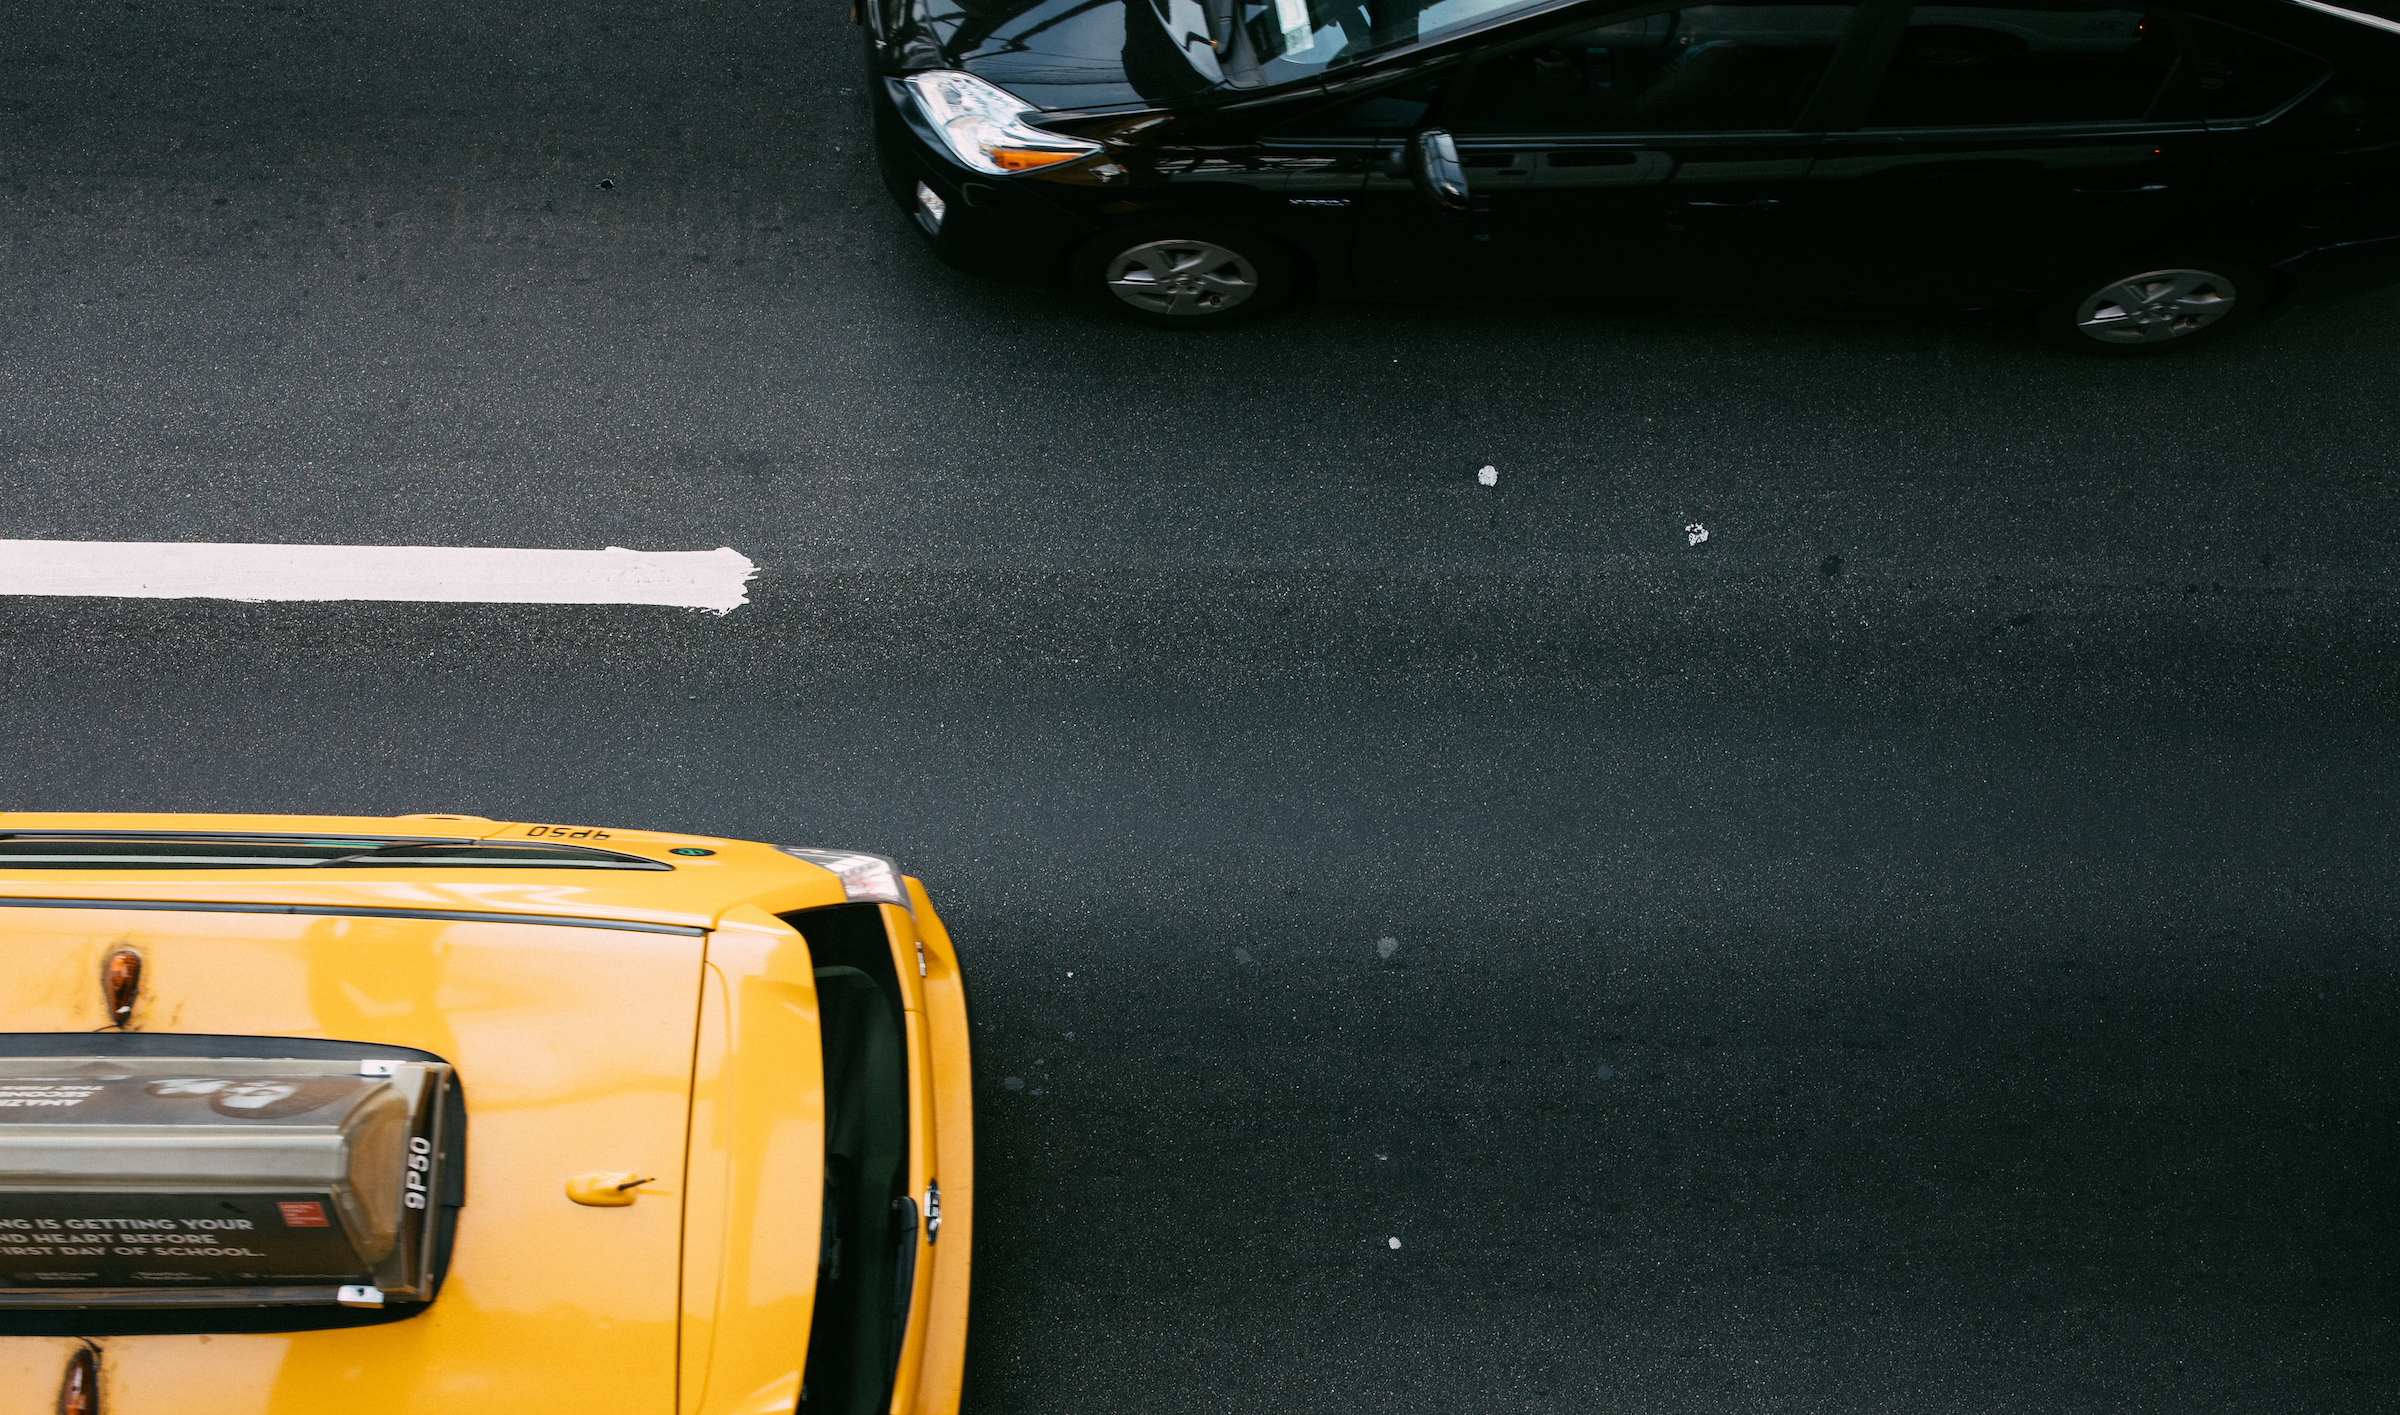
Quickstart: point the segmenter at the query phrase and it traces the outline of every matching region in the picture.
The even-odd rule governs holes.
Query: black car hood
[[[1160,105],[1218,88],[1221,82],[1205,9],[1195,0],[884,0],[886,60],[899,70],[959,68],[1003,87],[1042,109],[1082,109]]]

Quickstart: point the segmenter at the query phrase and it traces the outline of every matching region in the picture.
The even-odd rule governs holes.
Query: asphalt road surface
[[[730,615],[661,608],[0,600],[0,799],[13,808],[477,813],[886,849],[930,883],[968,957],[979,1015],[979,1270],[972,1411],[2389,1411],[2400,1396],[2400,977],[2395,883],[2400,295],[2377,296],[2164,362],[2084,361],[1985,323],[1698,310],[1301,307],[1247,331],[1167,337],[939,267],[880,193],[839,4],[5,4],[0,24],[0,537],[742,550],[764,570]]]

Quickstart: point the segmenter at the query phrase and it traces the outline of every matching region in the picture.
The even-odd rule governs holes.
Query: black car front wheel
[[[2146,355],[2172,351],[2236,332],[2264,316],[2277,283],[2273,274],[2244,262],[2216,259],[2178,259],[2128,263],[2121,269],[2100,271],[2056,288],[2033,310],[2036,327],[2055,341],[2087,353],[2109,356]]]
[[[1085,244],[1070,261],[1069,277],[1080,292],[1129,318],[1167,327],[1200,328],[1234,324],[1263,314],[1287,297],[1295,282],[1294,261],[1281,245],[1267,237],[1241,230],[1177,225],[1117,230]]]

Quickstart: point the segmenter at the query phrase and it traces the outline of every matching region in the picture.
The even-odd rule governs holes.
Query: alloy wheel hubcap
[[[2076,314],[2075,325],[2082,334],[2103,342],[2122,344],[2157,343],[2188,336],[2222,319],[2235,308],[2238,292],[2232,280],[2218,273],[2193,269],[2168,269],[2147,272],[2111,283],[2084,299]]]
[[[1104,277],[1110,291],[1131,306],[1146,312],[1178,316],[1197,316],[1222,313],[1256,295],[1260,280],[1252,264],[1237,252],[1210,242],[1168,240],[1145,243],[1122,252],[1110,262]]]

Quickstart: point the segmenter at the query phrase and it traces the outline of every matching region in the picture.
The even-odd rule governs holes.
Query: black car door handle
[[[1718,201],[1696,200],[1686,201],[1683,205],[1692,208],[1723,209],[1741,209],[1774,207],[1782,204],[1779,199],[1763,198],[1746,201]]]
[[[2075,189],[2079,194],[2094,194],[2123,195],[2164,192],[2168,189],[2168,185],[2161,183],[2144,185],[2079,187]]]

